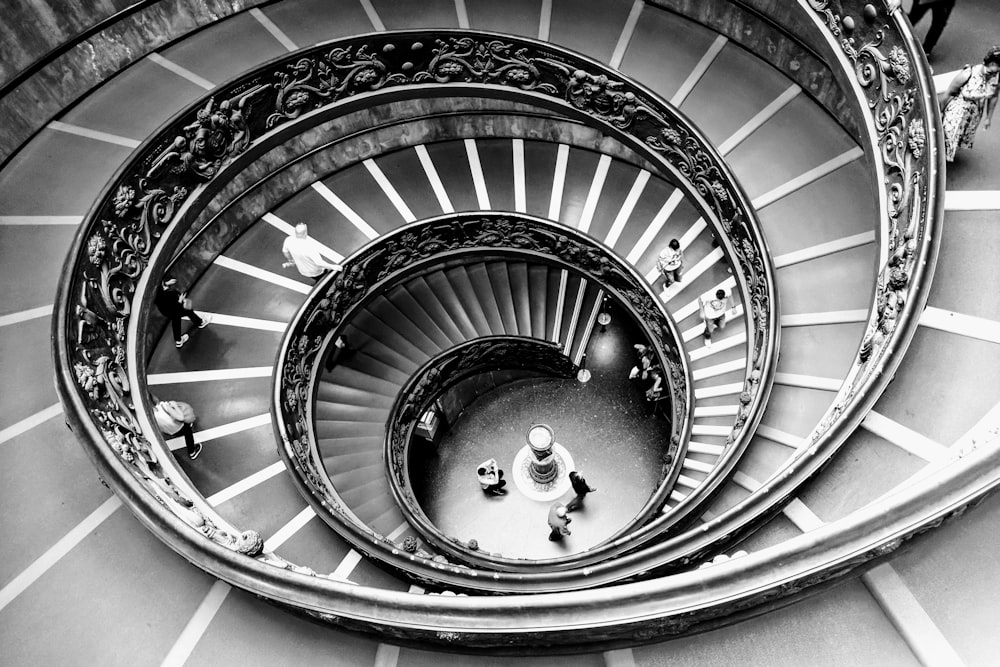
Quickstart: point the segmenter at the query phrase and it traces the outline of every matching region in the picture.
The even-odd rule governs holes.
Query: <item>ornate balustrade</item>
[[[999,484],[996,446],[986,444],[938,472],[814,532],[746,557],[697,572],[577,593],[505,597],[484,606],[474,599],[410,595],[350,586],[300,571],[261,551],[259,536],[234,530],[215,516],[175,466],[155,430],[141,396],[143,370],[134,349],[150,306],[146,283],[163,272],[190,218],[228,175],[267,146],[329,115],[386,95],[433,95],[452,86],[470,95],[511,95],[588,120],[641,149],[678,180],[719,234],[754,323],[750,339],[750,391],[745,420],[727,451],[738,449],[756,424],[757,408],[769,391],[777,333],[772,273],[756,222],[727,168],[701,136],[652,95],[597,64],[527,40],[440,32],[378,35],[300,52],[224,87],[144,144],[106,189],[80,229],[62,277],[53,328],[58,387],[68,420],[109,483],[144,523],[182,555],[226,581],[327,620],[396,637],[484,647],[637,639],[701,629],[851,571],[964,508]],[[753,527],[820,467],[858,423],[893,374],[925,302],[937,250],[944,175],[940,127],[927,68],[900,12],[858,1],[799,0],[827,47],[820,52],[850,77],[883,205],[880,274],[863,347],[837,402],[792,463],[736,508],[694,531],[615,561],[615,574],[648,572],[667,562],[691,562]],[[610,565],[596,566],[588,585],[605,584]]]
[[[399,393],[388,418],[385,445],[385,460],[391,489],[404,517],[435,550],[463,563],[478,567],[491,567],[489,556],[443,534],[425,514],[413,494],[410,478],[410,447],[422,415],[443,395],[465,379],[487,372],[520,370],[529,371],[538,376],[568,379],[575,377],[579,368],[563,352],[559,344],[516,336],[489,336],[466,342],[443,352],[430,360],[417,370]]]
[[[328,524],[362,551],[410,574],[424,583],[504,591],[529,581],[536,587],[550,586],[543,569],[551,562],[493,558],[491,564],[534,573],[532,576],[495,577],[487,584],[464,568],[444,566],[416,553],[399,558],[401,547],[374,533],[345,506],[324,467],[314,431],[313,404],[324,352],[368,301],[400,281],[449,261],[480,261],[485,257],[514,257],[552,264],[579,273],[597,284],[630,313],[649,340],[662,365],[672,413],[670,432],[664,436],[665,446],[673,450],[675,464],[630,526],[638,525],[661,507],[673,486],[690,432],[691,377],[685,356],[680,353],[680,334],[649,286],[638,273],[589,236],[561,224],[521,214],[480,212],[448,215],[411,224],[383,236],[343,262],[343,271],[322,281],[302,305],[289,326],[279,350],[272,408],[281,453],[301,492]],[[417,508],[402,470],[406,438],[391,419],[386,447],[393,490],[419,526],[429,534],[437,532]],[[594,562],[639,544],[626,537],[586,553],[586,563]],[[426,399],[410,381],[411,397],[405,390],[397,401]],[[579,557],[551,560],[556,563],[582,561]],[[462,550],[446,548],[453,556],[463,554]]]
[[[217,90],[141,146],[105,190],[82,225],[63,274],[54,331],[60,395],[96,461],[116,489],[142,487],[151,498],[175,498],[177,506],[160,503],[146,508],[137,494],[132,509],[143,514],[169,508],[173,518],[160,517],[174,527],[177,520],[234,547],[240,544],[229,536],[240,534],[202,501],[173,460],[154,427],[142,394],[132,389],[144,386],[143,341],[137,332],[146,332],[152,294],[145,285],[165,271],[189,223],[232,174],[271,146],[334,115],[381,100],[447,94],[501,96],[528,101],[596,125],[643,152],[678,182],[714,227],[732,265],[752,322],[746,396],[726,455],[731,462],[748,442],[770,384],[777,333],[770,266],[757,224],[742,193],[709,143],[681,116],[648,92],[595,63],[536,42],[471,33],[441,31],[385,34],[347,40],[295,53]],[[720,466],[719,481],[727,470]]]

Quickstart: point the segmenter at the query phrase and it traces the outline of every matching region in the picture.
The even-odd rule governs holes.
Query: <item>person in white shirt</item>
[[[664,249],[660,253],[657,259],[657,267],[665,279],[665,286],[668,287],[675,282],[680,282],[683,265],[683,255],[678,239],[672,239]]]
[[[712,332],[717,329],[721,330],[724,329],[726,322],[726,315],[732,306],[731,299],[723,289],[718,289],[715,294],[715,299],[705,299],[703,295],[700,299],[702,317],[705,322],[705,329],[703,333],[704,340],[706,347],[711,347],[712,343]]]
[[[286,238],[282,247],[282,252],[287,261],[283,262],[283,267],[290,267],[294,265],[302,276],[318,281],[328,271],[341,271],[341,265],[326,260],[322,254],[322,246],[314,239],[309,237],[307,225],[300,222],[295,228],[294,236]]]

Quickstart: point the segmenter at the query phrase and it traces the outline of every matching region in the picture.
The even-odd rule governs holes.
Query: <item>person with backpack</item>
[[[181,436],[185,441],[187,454],[191,460],[195,460],[202,451],[202,444],[194,441],[193,424],[197,419],[195,412],[190,404],[179,401],[156,401],[153,410],[154,417],[158,427],[164,434],[172,437]]]

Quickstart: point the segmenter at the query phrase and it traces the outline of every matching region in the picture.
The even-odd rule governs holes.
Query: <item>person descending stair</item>
[[[170,321],[176,348],[181,349],[189,339],[189,334],[182,334],[181,319],[186,317],[199,328],[207,327],[211,320],[208,316],[200,317],[192,308],[191,300],[183,293],[176,289],[177,280],[170,278],[165,278],[158,288],[155,298],[155,303],[159,311]]]
[[[202,444],[194,441],[193,425],[197,417],[191,405],[180,401],[162,401],[154,398],[155,403],[153,411],[155,421],[161,432],[169,436],[182,436],[185,441],[187,454],[191,460],[195,460],[202,451]]]
[[[664,291],[668,288],[675,282],[681,282],[681,277],[683,266],[683,254],[678,239],[675,238],[670,240],[668,244],[659,254],[656,265],[665,280]]]
[[[317,282],[329,271],[340,271],[342,265],[327,261],[322,254],[322,248],[319,243],[308,235],[308,226],[304,223],[298,223],[294,229],[294,236],[290,236],[283,241],[282,252],[286,260],[282,266],[286,268],[294,266],[302,276]]]
[[[717,329],[721,330],[725,328],[727,313],[733,306],[731,298],[724,289],[720,289],[715,292],[714,298],[710,299],[699,297],[702,318],[706,324],[703,334],[705,347],[712,347],[712,333]]]

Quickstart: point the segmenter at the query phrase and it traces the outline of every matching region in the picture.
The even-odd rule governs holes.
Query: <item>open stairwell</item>
[[[139,144],[169,118],[236,76],[288,51],[342,36],[421,27],[459,27],[529,36],[579,51],[634,78],[681,109],[723,154],[760,217],[775,266],[781,318],[780,356],[770,400],[751,444],[701,517],[705,523],[735,507],[782,470],[835,403],[863,339],[879,265],[879,201],[863,151],[849,133],[787,76],[712,28],[669,11],[680,2],[538,0],[433,2],[282,0],[210,21],[208,27],[182,35],[108,79],[38,132],[0,170],[0,358],[6,383],[0,414],[0,462],[5,538],[0,549],[0,637],[6,664],[466,664],[482,656],[395,645],[392,639],[314,625],[200,571],[157,541],[104,486],[61,419],[48,344],[58,265],[98,193]],[[626,150],[591,141],[573,142],[554,132],[430,138],[396,150],[374,151],[291,192],[220,253],[189,290],[196,308],[214,320],[177,351],[168,331],[151,352],[146,371],[151,393],[195,404],[203,455],[189,462],[179,441],[168,443],[194,488],[231,524],[260,530],[270,551],[331,578],[378,591],[424,594],[423,589],[366,559],[320,521],[296,492],[277,454],[269,409],[273,361],[282,333],[312,285],[281,265],[280,243],[301,220],[336,262],[399,226],[452,211],[506,210],[538,215],[583,230],[624,258],[650,282],[679,326],[695,380],[692,436],[670,506],[696,491],[722,458],[742,387],[750,322],[711,228],[679,192]],[[994,631],[1000,574],[989,539],[999,507],[995,497],[875,568],[785,607],[692,637],[565,656],[534,650],[524,664],[799,664],[807,654],[813,664],[991,664],[999,644]],[[413,534],[387,492],[381,451],[385,417],[400,387],[423,362],[452,345],[496,332],[559,342],[573,361],[582,360],[603,295],[579,277],[536,264],[489,260],[417,276],[369,305],[345,333],[352,351],[317,384],[316,425],[331,481],[359,519],[394,541]],[[971,450],[997,422],[1000,307],[973,287],[995,282],[996,204],[975,210],[950,209],[929,306],[894,382],[826,468],[768,523],[738,547],[754,553],[818,529]],[[697,298],[722,288],[736,299],[726,326],[704,347]],[[664,291],[654,258],[672,237],[680,241],[685,257],[684,280]],[[961,3],[948,30],[1000,25],[990,2]],[[949,192],[995,187],[960,164],[948,181]],[[984,132],[971,159],[995,174],[996,137]]]

